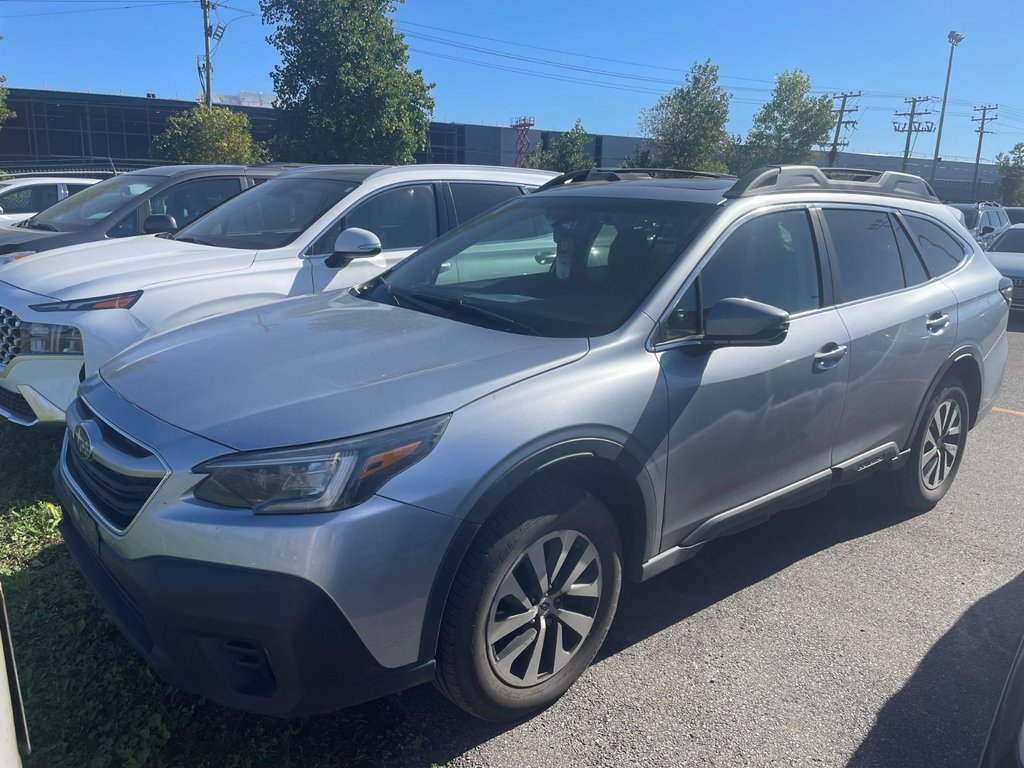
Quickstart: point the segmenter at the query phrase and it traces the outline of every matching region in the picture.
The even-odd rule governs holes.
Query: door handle
[[[839,345],[833,342],[826,345],[818,352],[814,355],[814,366],[819,370],[827,370],[836,366],[846,354],[848,350],[847,345]]]
[[[928,331],[934,334],[940,333],[943,330],[950,324],[950,318],[948,314],[941,312],[935,312],[928,317],[926,321],[926,327]]]

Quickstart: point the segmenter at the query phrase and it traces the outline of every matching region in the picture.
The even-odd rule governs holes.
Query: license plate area
[[[72,498],[69,504],[65,509],[66,513],[88,549],[95,556],[99,557],[99,535],[97,523],[92,518],[81,504]]]

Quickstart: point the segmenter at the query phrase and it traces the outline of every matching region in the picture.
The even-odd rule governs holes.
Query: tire
[[[927,406],[924,419],[914,439],[910,456],[905,466],[885,477],[886,487],[890,500],[904,508],[915,511],[926,511],[932,508],[946,495],[954,480],[966,449],[970,409],[965,389],[959,379],[951,376],[942,380]],[[940,456],[936,449],[937,442],[945,446],[941,451],[944,461],[938,463]]]
[[[442,621],[435,684],[454,704],[482,719],[499,722],[527,717],[556,701],[578,678],[590,664],[604,640],[615,612],[622,581],[622,548],[617,527],[607,508],[594,496],[576,487],[544,486],[519,492],[503,504],[473,542],[453,583]],[[545,576],[551,584],[543,591],[540,583]]]

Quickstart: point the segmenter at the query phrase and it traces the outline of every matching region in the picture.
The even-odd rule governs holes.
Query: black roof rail
[[[729,198],[749,197],[756,195],[812,190],[834,192],[852,192],[911,198],[938,202],[937,197],[929,184],[920,176],[894,171],[878,171],[849,168],[820,168],[816,166],[778,165],[755,169],[741,178],[723,196]]]
[[[648,179],[659,177],[684,178],[736,178],[728,174],[679,169],[663,168],[613,168],[596,167],[580,169],[568,172],[554,178],[538,188],[537,192],[573,183],[590,182],[607,182]]]

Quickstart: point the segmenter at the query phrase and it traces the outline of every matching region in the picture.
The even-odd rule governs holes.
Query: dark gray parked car
[[[622,579],[644,580],[696,555],[705,543],[879,471],[895,504],[925,511],[947,493],[966,450],[968,430],[993,407],[1007,355],[1008,286],[955,217],[918,177],[888,172],[840,182],[811,167],[774,167],[737,180],[690,173],[671,181],[623,171],[580,171],[477,217],[378,277],[350,291],[290,300],[197,323],[139,343],[86,380],[67,414],[68,430],[57,474],[66,545],[115,620],[151,666],[170,683],[238,708],[283,715],[324,711],[432,680],[458,705],[483,718],[504,720],[527,715],[557,699],[591,663],[615,614]],[[337,260],[362,258],[376,249],[372,233],[345,231],[335,247]]]
[[[288,166],[269,164],[264,166],[194,165],[149,168],[109,178],[55,204],[30,218],[10,226],[0,227],[0,264],[52,249],[89,242],[172,230],[185,225],[230,197],[282,171]]]

